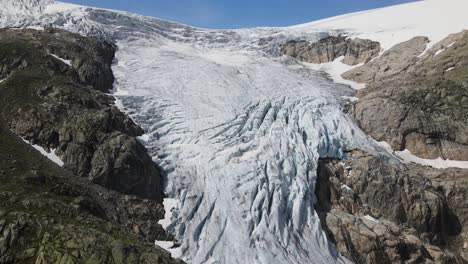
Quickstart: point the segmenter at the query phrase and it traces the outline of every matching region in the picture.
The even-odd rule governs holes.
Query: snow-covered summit
[[[466,10],[468,9],[468,1],[464,0],[424,0],[405,4],[348,14],[290,27],[287,30],[302,32],[315,32],[318,30],[343,32],[354,37],[369,39],[380,42],[382,47],[387,49],[397,44],[410,39],[416,36],[427,36],[431,41],[433,45],[452,33],[456,33],[468,28],[468,22]]]
[[[0,11],[0,26],[53,26],[84,34],[91,34],[110,39],[117,44],[116,63],[113,68],[116,77],[115,94],[131,115],[146,131],[145,142],[155,162],[167,172],[167,195],[180,201],[169,229],[181,243],[181,257],[191,263],[346,263],[327,239],[314,209],[315,201],[314,192],[318,159],[322,157],[344,158],[345,150],[358,148],[371,152],[385,151],[365,135],[341,109],[345,98],[353,95],[353,90],[348,86],[336,84],[325,74],[312,67],[277,55],[279,45],[290,39],[316,40],[330,35],[341,34],[380,41],[385,48],[415,36],[427,34],[435,41],[444,35],[468,28],[462,12],[468,9],[468,2],[464,0],[432,0],[353,14],[286,28],[261,28],[230,30],[208,30],[123,12],[85,7],[50,1],[22,1],[18,7],[13,0],[0,0],[7,7]],[[440,17],[440,23],[424,21],[424,17]]]

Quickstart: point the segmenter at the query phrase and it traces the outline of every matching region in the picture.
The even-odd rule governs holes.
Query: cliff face
[[[344,255],[356,263],[431,263],[464,263],[467,257],[463,242],[467,236],[466,198],[468,170],[452,169],[440,170],[418,165],[393,165],[384,159],[357,150],[349,153],[349,159],[343,162],[338,160],[322,159],[319,166],[316,194],[318,202],[318,212],[323,226],[330,238]]]
[[[311,63],[325,63],[333,61],[338,58],[344,56],[342,62],[349,65],[356,65],[362,63],[366,63],[378,55],[381,49],[379,43],[374,41],[361,39],[349,39],[343,36],[331,36],[312,43],[305,41],[290,41],[283,45],[282,50],[283,54],[297,58],[299,60]]]
[[[0,162],[0,263],[109,263],[179,263],[166,252],[154,246],[154,241],[171,239],[156,221],[164,217],[164,208],[160,203],[163,197],[161,176],[144,147],[136,138],[143,133],[142,129],[113,105],[113,99],[101,92],[112,88],[113,78],[111,68],[114,52],[113,45],[60,30],[48,29],[42,31],[9,29],[2,29],[0,35]],[[22,141],[20,137],[57,155],[64,163],[63,167],[58,166]]]
[[[114,80],[110,67],[114,53],[114,48],[111,44],[100,42],[93,38],[87,38],[63,31],[50,29],[44,32],[32,30],[2,30],[0,38],[1,47],[0,60],[0,78],[7,78],[2,84],[3,114],[11,129],[26,140],[49,149],[56,149],[56,154],[65,162],[64,167],[77,175],[108,188],[124,193],[137,195],[141,197],[162,201],[162,188],[161,175],[144,148],[136,138],[144,132],[113,105],[113,99],[100,91],[109,91]]]
[[[373,156],[360,150],[348,152],[348,160],[321,159],[319,163],[316,193],[318,203],[317,208],[323,228],[342,254],[355,263],[464,263],[468,260],[466,240],[468,227],[467,206],[468,170],[450,169],[441,170],[414,164],[395,164],[382,157]],[[358,99],[350,105],[350,113],[362,129],[376,140],[389,142],[394,150],[407,149],[419,157],[433,159],[440,157],[455,160],[468,160],[467,132],[468,128],[468,67],[468,32],[463,32],[449,36],[426,51],[429,38],[417,37],[397,45],[377,57],[373,45],[360,45],[361,50],[353,55],[351,61],[365,63],[345,73],[341,77],[360,83],[366,83],[367,87],[356,92]],[[344,43],[354,43],[350,41],[326,38],[316,43],[298,42],[288,42],[283,47],[283,53],[302,61],[320,63],[332,61],[338,56],[345,56],[343,63],[350,64],[343,47]]]
[[[365,65],[354,69],[344,74],[343,77],[360,82],[366,82],[369,86],[356,94],[361,99],[355,103],[353,114],[360,126],[364,130],[377,140],[389,142],[395,150],[409,149],[413,154],[425,158],[435,159],[439,157],[455,160],[468,160],[468,75],[468,32],[464,31],[450,36],[442,41],[420,56],[426,47],[427,38],[418,37],[398,45],[386,52],[380,57]]]

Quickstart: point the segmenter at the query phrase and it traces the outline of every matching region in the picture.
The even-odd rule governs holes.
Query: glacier
[[[314,208],[317,159],[327,157],[345,159],[345,151],[357,148],[380,155],[386,155],[394,162],[399,162],[389,151],[363,133],[342,109],[354,93],[350,83],[341,84],[336,82],[338,74],[331,63],[331,76],[320,67],[298,62],[280,55],[280,45],[289,39],[317,40],[327,36],[345,33],[352,37],[362,37],[377,40],[386,48],[419,34],[430,36],[434,41],[447,32],[455,32],[466,24],[464,17],[452,16],[448,25],[434,29],[423,20],[426,10],[432,10],[443,1],[431,0],[404,5],[406,10],[416,10],[423,15],[392,23],[392,13],[401,12],[401,6],[359,13],[287,28],[261,28],[230,30],[211,30],[192,27],[173,22],[117,11],[86,7],[45,0],[0,0],[7,7],[0,12],[0,27],[56,27],[113,41],[118,48],[113,69],[116,79],[113,95],[117,98],[117,105],[143,127],[146,133],[141,139],[165,174],[165,190],[168,197],[177,201],[170,223],[164,223],[180,244],[180,257],[190,263],[348,263],[327,239]],[[378,25],[367,20],[384,12],[387,19]],[[461,5],[463,1],[451,0],[456,4]]]

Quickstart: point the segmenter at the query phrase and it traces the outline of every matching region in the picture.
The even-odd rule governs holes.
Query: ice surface
[[[345,33],[352,37],[368,38],[380,41],[385,49],[417,35],[427,35],[434,41],[468,27],[465,12],[468,2],[459,0],[445,1],[435,0],[364,12],[288,28],[260,28],[233,30],[207,30],[127,13],[96,9],[37,0],[33,12],[10,1],[5,11],[0,10],[0,26],[53,26],[84,34],[90,34],[116,42],[118,49],[113,70],[116,78],[115,89],[116,104],[144,128],[146,133],[141,139],[152,155],[155,162],[166,172],[166,192],[169,197],[178,201],[175,210],[166,209],[165,227],[175,235],[181,246],[173,250],[170,242],[155,242],[190,263],[347,263],[327,239],[314,208],[317,161],[321,157],[343,158],[345,150],[360,148],[368,152],[386,151],[361,131],[351,119],[341,111],[344,102],[354,95],[351,83],[340,79],[340,74],[349,67],[337,61],[323,65],[308,65],[280,55],[280,45],[291,39],[317,40],[330,35]],[[437,25],[423,17],[434,17],[435,12],[446,19]]]
[[[365,142],[368,138],[340,111],[341,96],[350,96],[353,90],[343,85],[337,85],[321,73],[301,64],[289,64],[289,59],[266,56],[262,53],[233,47],[227,52],[223,49],[157,39],[131,40],[118,40],[118,62],[113,68],[116,78],[116,95],[129,110],[129,114],[145,129],[149,138],[146,143],[155,160],[168,174],[167,195],[181,200],[173,230],[181,245],[182,258],[191,263],[206,263],[212,258],[222,263],[308,263],[344,263],[321,230],[319,220],[313,208],[317,161],[319,157],[342,157],[344,150]]]
[[[47,151],[42,147],[38,145],[32,144],[28,141],[24,139],[23,140],[24,142],[30,145],[37,150],[43,155],[58,165],[62,167],[64,164],[64,163],[55,153],[55,149],[51,149],[50,152]]]

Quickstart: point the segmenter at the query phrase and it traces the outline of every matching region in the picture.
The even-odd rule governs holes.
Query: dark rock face
[[[163,192],[160,173],[143,146],[135,137],[143,134],[142,129],[113,105],[113,98],[102,93],[112,87],[113,78],[110,66],[114,52],[113,45],[59,30],[49,29],[43,31],[2,29],[0,33],[0,79],[4,79],[0,84],[0,183],[0,263],[183,263],[173,259],[168,252],[154,246],[154,240],[172,240],[157,222],[164,217],[164,209],[161,204]],[[31,142],[56,151],[65,164],[62,169],[20,139],[18,135]],[[61,59],[71,59],[71,66]]]
[[[368,87],[356,93],[360,100],[355,103],[352,113],[362,129],[376,139],[380,141],[386,141],[396,150],[408,149],[414,154],[421,157],[434,159],[440,157],[455,160],[468,160],[468,32],[465,31],[448,37],[420,56],[426,47],[427,38],[418,37],[398,45],[386,52],[380,57],[365,65],[344,73],[343,77],[359,82],[368,82]]]
[[[448,190],[453,190],[452,184],[439,181],[433,184],[433,180],[441,175],[457,175],[461,177],[468,177],[468,170],[439,170],[413,165],[392,165],[381,158],[377,158],[360,151],[353,151],[345,163],[329,159],[321,160],[319,164],[316,194],[318,202],[317,210],[325,229],[342,254],[357,263],[430,263],[465,263],[466,251],[460,243],[466,236],[466,221],[465,203],[459,195],[466,195],[466,186],[449,194]]]
[[[397,75],[406,70],[418,61],[418,56],[426,50],[426,44],[430,41],[425,37],[416,37],[408,41],[403,42],[391,48],[383,53],[379,58],[360,67],[350,70],[342,75],[344,78],[351,79],[357,82],[362,83],[385,79],[385,78]]]
[[[70,60],[74,71],[69,73],[75,75],[77,81],[82,84],[91,86],[95,89],[104,92],[109,92],[113,88],[114,77],[111,69],[111,65],[114,58],[115,48],[113,44],[106,42],[100,41],[95,38],[82,36],[62,30],[50,28],[43,32],[32,30],[22,30],[14,34],[10,31],[7,35],[4,30],[0,36],[1,42],[14,41],[19,38],[26,41],[35,49],[41,50],[46,54],[52,54],[66,60]],[[3,64],[3,67],[13,66],[12,70],[18,66]],[[0,71],[0,76],[8,73]],[[14,60],[19,58],[11,58]]]
[[[336,36],[331,36],[314,43],[310,43],[306,41],[288,41],[282,48],[282,53],[289,56],[296,58],[299,60],[311,63],[324,63],[333,61],[339,57],[344,56],[343,63],[350,65],[355,65],[368,62],[379,54],[380,50],[380,44],[371,40],[355,39],[348,39],[342,36],[334,37]]]
[[[0,126],[0,194],[0,263],[102,263],[106,264],[127,263],[183,263],[180,261],[172,259],[169,253],[154,246],[154,239],[163,240],[170,239],[156,222],[164,216],[164,210],[161,205],[154,201],[141,199],[137,197],[124,195],[90,183],[84,179],[75,177],[69,172],[57,166],[18,138],[6,128],[2,122]]]
[[[163,193],[160,173],[143,146],[135,137],[143,134],[142,130],[127,116],[119,111],[113,104],[113,98],[101,93],[112,87],[113,78],[110,69],[114,52],[113,45],[60,30],[51,29],[43,32],[32,30],[0,30],[0,62],[1,76],[8,79],[2,84],[3,109],[5,117],[13,131],[25,139],[48,149],[57,149],[56,153],[65,163],[64,167],[77,175],[108,188],[127,194],[131,194],[161,202]],[[72,61],[72,67],[50,55],[52,54]]]

